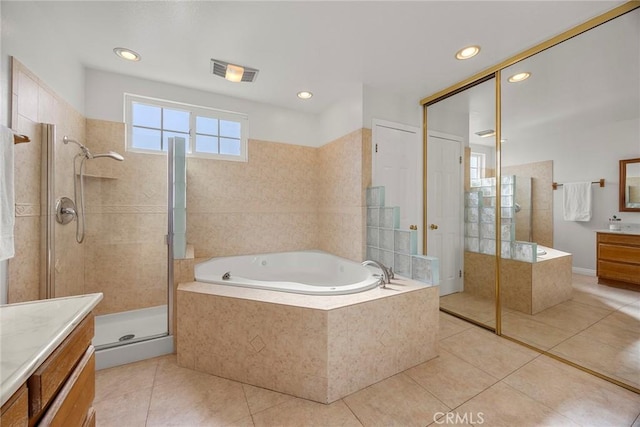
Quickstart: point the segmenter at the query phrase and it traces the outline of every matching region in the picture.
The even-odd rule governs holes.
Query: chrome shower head
[[[63,142],[64,144],[68,144],[70,142],[75,144],[79,146],[82,151],[83,155],[87,158],[91,158],[92,156],[87,147],[75,140],[68,137],[69,136],[64,136],[63,138]]]
[[[106,157],[119,161],[124,161],[124,157],[118,153],[111,151],[109,151],[109,152],[101,154],[92,155],[90,158],[95,158]]]
[[[114,159],[114,160],[123,161],[124,157],[116,152],[110,151],[106,153],[99,154],[93,155],[87,147],[75,140],[68,137],[69,136],[63,136],[63,144],[73,143],[79,146],[82,151],[82,154],[86,159],[91,159],[95,158],[106,157]],[[80,153],[79,152],[78,156],[82,155]]]

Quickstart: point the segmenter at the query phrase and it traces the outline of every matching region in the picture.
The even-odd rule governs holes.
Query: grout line
[[[147,408],[145,420],[145,427],[148,426],[149,416],[150,409],[154,394],[156,384],[156,380],[160,363],[158,358],[158,360],[156,360],[156,366],[153,379],[149,401]]]
[[[364,423],[358,416],[354,411],[349,405],[343,397],[342,399],[341,397],[340,402],[341,400],[348,409],[354,416],[360,424],[362,426],[366,425]]]
[[[449,406],[435,395],[428,389],[411,377],[411,376],[405,373],[408,369],[406,370],[401,372],[400,374],[402,374],[412,382],[425,391],[434,398],[441,403],[446,407],[449,412],[453,409],[449,407]],[[428,363],[429,361],[425,362],[423,363]],[[433,360],[435,359],[430,359]]]
[[[253,414],[249,405],[245,387],[245,383],[239,382],[238,382],[240,385],[242,389],[245,400],[245,403],[247,407],[249,414],[250,417],[253,425],[255,426],[255,421],[253,417]]]

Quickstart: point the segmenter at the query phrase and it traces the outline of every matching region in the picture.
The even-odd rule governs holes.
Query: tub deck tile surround
[[[177,359],[180,366],[324,403],[331,403],[345,396],[437,356],[438,312],[438,288],[399,277],[388,289],[377,288],[357,294],[334,296],[310,296],[255,289],[238,288],[197,282],[183,283],[178,288],[178,318]]]
[[[518,311],[529,315],[538,313],[546,309],[569,300],[572,294],[572,255],[552,248],[545,248],[547,255],[537,257],[537,262],[532,263],[508,259],[501,259],[501,275],[505,284],[501,288],[502,303],[505,308]],[[491,300],[495,299],[495,267],[494,256],[465,251],[465,269],[464,284],[465,292],[480,297],[487,298]]]

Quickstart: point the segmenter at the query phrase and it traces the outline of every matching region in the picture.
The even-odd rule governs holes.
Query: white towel
[[[15,213],[14,170],[14,143],[13,132],[8,128],[4,126],[0,126],[0,261],[14,257],[14,235]]]
[[[591,220],[592,213],[591,192],[592,186],[590,182],[581,182],[577,183],[566,183],[562,185],[564,190],[563,195],[564,217],[564,221],[578,221],[587,222]]]

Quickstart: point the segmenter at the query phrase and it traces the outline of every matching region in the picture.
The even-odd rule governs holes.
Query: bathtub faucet
[[[382,287],[384,288],[386,284],[391,284],[390,280],[395,277],[392,268],[388,268],[386,267],[381,263],[377,261],[371,260],[367,260],[362,263],[363,266],[369,265],[373,265],[377,267],[382,271],[383,277],[383,282],[381,286]]]

